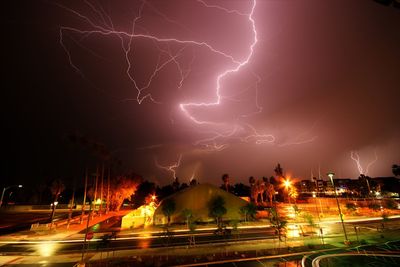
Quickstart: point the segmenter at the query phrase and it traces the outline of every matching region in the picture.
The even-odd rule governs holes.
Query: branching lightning
[[[217,76],[216,85],[216,100],[213,102],[197,102],[181,103],[180,108],[185,115],[196,124],[215,124],[214,122],[206,121],[197,119],[190,113],[188,109],[195,107],[197,108],[202,107],[207,107],[219,105],[221,102],[222,97],[220,93],[221,87],[221,82],[224,78],[230,74],[238,72],[241,68],[248,64],[254,52],[254,48],[258,41],[256,28],[255,23],[253,16],[256,5],[256,1],[254,0],[251,10],[248,16],[249,21],[251,22],[253,34],[253,41],[250,47],[250,51],[245,60],[240,62],[233,59],[233,56],[224,55],[231,59],[237,65],[232,68],[226,70]],[[223,11],[230,12],[228,10],[221,8]],[[207,6],[204,1],[198,1],[203,3]],[[215,7],[217,6],[210,6]]]
[[[61,26],[59,32],[59,41],[67,56],[68,62],[77,73],[84,76],[66,42],[67,37],[78,44],[81,40],[91,36],[110,37],[115,37],[123,55],[125,75],[134,88],[135,96],[123,101],[136,101],[139,105],[146,101],[157,104],[162,104],[162,100],[153,95],[151,90],[154,86],[155,79],[164,69],[174,67],[179,78],[176,85],[177,90],[183,88],[186,80],[191,73],[192,64],[194,64],[195,56],[193,51],[191,60],[187,60],[187,50],[204,50],[228,63],[228,67],[217,74],[213,88],[213,100],[209,102],[199,101],[188,102],[182,101],[178,102],[177,109],[185,120],[189,121],[198,134],[204,134],[203,138],[192,143],[206,151],[218,152],[228,148],[232,142],[250,143],[258,145],[277,143],[274,135],[262,131],[247,122],[242,122],[246,118],[261,113],[263,109],[258,100],[259,86],[261,79],[257,74],[251,71],[254,77],[254,83],[241,91],[226,96],[221,93],[223,83],[232,75],[237,74],[248,65],[252,58],[258,41],[258,35],[254,16],[257,0],[250,0],[251,8],[246,12],[208,3],[207,0],[191,0],[206,9],[213,9],[226,14],[246,19],[250,26],[252,35],[247,52],[244,58],[239,58],[214,46],[206,41],[190,39],[169,37],[160,37],[153,33],[147,31],[143,26],[144,11],[147,7],[151,9],[159,16],[169,23],[180,25],[176,21],[161,12],[148,1],[142,0],[140,5],[131,19],[129,30],[121,30],[109,15],[98,2],[92,2],[84,0],[85,7],[90,9],[92,16],[85,15],[83,12],[58,4],[57,5],[81,20],[84,24],[79,27]],[[254,90],[255,106],[255,111],[241,114],[232,122],[219,122],[201,118],[192,111],[220,106],[224,100],[242,102],[241,94],[250,90]],[[138,63],[133,60],[137,54],[135,50],[135,43],[143,39],[154,45],[150,48],[157,51],[158,58],[147,77],[135,75]],[[156,166],[169,172],[176,178],[176,169],[181,165],[182,153],[176,162],[167,166],[160,165],[155,158]],[[313,141],[315,137],[306,139],[302,138],[296,139],[293,144],[300,144]],[[180,27],[186,29],[185,25]],[[292,144],[287,143],[281,146]],[[209,114],[211,119],[213,114]],[[367,172],[370,165],[367,166]]]
[[[357,168],[360,175],[368,175],[370,167],[378,160],[378,158],[376,150],[375,149],[374,154],[375,156],[373,160],[368,163],[364,169],[361,163],[360,157],[358,153],[354,151],[351,151],[350,156],[352,160],[356,163]]]
[[[175,179],[177,178],[176,173],[177,170],[176,169],[180,167],[181,162],[182,158],[182,154],[180,154],[177,161],[172,163],[173,164],[165,166],[160,164],[159,163],[156,157],[155,160],[155,165],[159,168],[167,171],[171,173],[174,180]]]

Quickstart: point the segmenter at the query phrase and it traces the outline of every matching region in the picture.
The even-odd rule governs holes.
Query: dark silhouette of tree
[[[221,229],[222,217],[222,216],[226,214],[227,210],[225,207],[225,201],[223,197],[221,196],[217,196],[213,198],[212,198],[209,203],[209,216],[215,219],[218,229]]]
[[[232,190],[235,195],[240,196],[250,196],[250,188],[249,186],[242,183],[238,183],[234,185]]]
[[[241,207],[240,210],[240,212],[243,216],[244,214],[245,221],[248,221],[250,219],[254,219],[256,214],[257,214],[257,208],[255,204],[251,202],[247,204],[246,205]]]
[[[195,179],[191,179],[190,182],[190,186],[194,186],[198,184],[197,180]]]
[[[224,186],[224,190],[228,192],[229,192],[229,188],[230,178],[228,174],[224,174],[222,175],[222,179]]]
[[[171,184],[167,185],[166,185],[160,188],[157,188],[156,191],[158,198],[161,200],[173,194],[174,192],[174,190]]]
[[[280,178],[284,177],[283,172],[283,170],[280,164],[281,163],[278,163],[274,170],[276,177]]]
[[[177,178],[176,176],[172,184],[173,189],[175,192],[179,191],[180,187],[180,184],[178,176]]]
[[[185,189],[186,188],[190,186],[186,183],[182,183],[180,186],[179,191]]]
[[[278,183],[274,176],[271,176],[269,179],[270,184],[271,184],[275,187],[276,187]]]
[[[156,190],[156,185],[152,182],[150,182],[146,180],[138,185],[137,189],[133,197],[132,196],[133,206],[135,208],[137,208],[145,204],[146,204],[146,198],[150,195],[154,195]]]
[[[166,199],[162,204],[161,202],[162,207],[162,211],[163,213],[167,218],[167,224],[169,227],[171,219],[171,215],[175,212],[176,206],[176,205],[175,201],[171,198],[168,199]]]
[[[255,178],[252,176],[249,177],[249,182],[250,186],[253,186],[256,182]]]
[[[400,165],[394,164],[392,166],[392,173],[396,176],[400,176]]]

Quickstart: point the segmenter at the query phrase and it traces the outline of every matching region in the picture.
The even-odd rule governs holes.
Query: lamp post
[[[333,177],[335,174],[332,172],[331,172],[326,175],[328,175],[330,179],[334,190],[335,196],[335,197],[337,204],[339,215],[341,222],[345,238],[344,243],[347,245],[349,242],[346,231],[345,227],[341,210],[340,206],[336,189],[334,184]]]
[[[4,195],[6,190],[10,188],[15,187],[21,188],[24,186],[20,184],[21,185],[14,185],[8,186],[3,188],[1,197],[0,202],[0,207],[2,206],[3,202]]]
[[[290,201],[289,190],[291,186],[291,181],[287,179],[283,181],[283,183],[286,189],[287,193],[288,201],[290,205]]]

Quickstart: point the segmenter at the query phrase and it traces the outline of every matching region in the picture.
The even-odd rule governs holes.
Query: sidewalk
[[[51,230],[45,230],[41,231],[29,230],[22,231],[11,234],[0,236],[0,241],[49,241],[64,240],[70,238],[75,235],[79,235],[84,236],[84,234],[80,234],[78,233],[86,229],[87,221],[87,215],[85,215],[82,224],[80,223],[79,216],[74,217],[78,218],[76,222],[71,223],[67,229],[66,219],[58,226]],[[117,216],[121,216],[125,215],[128,211],[124,210],[117,212],[111,212],[107,214],[97,215],[92,218],[89,223],[89,227],[91,227],[98,223],[106,220],[112,217]]]

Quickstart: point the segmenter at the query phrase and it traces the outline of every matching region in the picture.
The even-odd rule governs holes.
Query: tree
[[[233,186],[233,193],[238,196],[249,196],[250,194],[250,187],[242,183],[238,183]]]
[[[194,186],[198,184],[197,180],[194,178],[190,180],[190,186]]]
[[[134,208],[137,208],[145,204],[148,204],[146,201],[149,195],[153,195],[155,194],[156,186],[153,182],[150,182],[146,180],[138,185],[137,189],[133,197],[132,196]]]
[[[271,176],[269,179],[269,183],[273,185],[274,186],[276,186],[278,183],[274,176]]]
[[[225,191],[229,192],[229,188],[230,178],[228,174],[223,174],[222,176],[222,180],[224,185]]]
[[[175,177],[174,182],[173,180],[172,186],[174,190],[174,192],[175,192],[179,191],[180,187],[180,182],[178,177]]]
[[[400,165],[394,164],[392,166],[392,173],[396,176],[400,176]]]
[[[192,210],[188,209],[184,209],[183,211],[182,209],[182,216],[185,218],[188,229],[189,228],[191,221],[193,217],[193,213]]]
[[[312,215],[308,213],[304,213],[306,214],[303,214],[303,217],[307,224],[307,225],[311,227],[311,234],[313,237],[314,233],[314,229],[316,225],[314,221],[314,219]]]
[[[275,195],[275,191],[274,187],[271,183],[267,183],[266,186],[266,194],[269,200],[270,204],[271,207],[273,204],[273,199]]]
[[[351,212],[355,212],[357,209],[357,207],[355,203],[351,202],[348,202],[345,204],[347,211]]]
[[[274,207],[270,209],[269,214],[269,220],[273,228],[275,228],[275,232],[278,234],[279,240],[280,241],[282,241],[282,232],[286,229],[287,223],[287,221],[279,215],[279,214],[276,208]]]
[[[161,204],[162,206],[162,210],[163,214],[167,217],[167,225],[169,226],[170,224],[171,216],[175,211],[176,207],[176,203],[175,202],[172,198],[167,198],[169,199],[165,199],[165,201]]]
[[[276,177],[280,178],[283,177],[284,177],[283,172],[283,170],[280,164],[281,163],[278,163],[274,170]]]
[[[119,211],[125,199],[131,199],[132,195],[135,194],[137,188],[141,180],[139,176],[131,174],[132,175],[118,176],[112,180],[110,187],[110,204],[109,206],[111,211]]]
[[[257,208],[255,204],[251,202],[245,205],[240,208],[240,212],[245,218],[245,222],[249,220],[250,219],[254,219],[256,214],[257,214]]]
[[[249,182],[250,186],[253,186],[254,185],[256,181],[254,177],[252,176],[249,177]]]
[[[227,211],[225,207],[225,201],[223,197],[221,196],[217,196],[213,198],[212,198],[209,203],[209,216],[215,219],[218,229],[222,228],[221,227],[222,216],[226,214]]]

